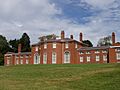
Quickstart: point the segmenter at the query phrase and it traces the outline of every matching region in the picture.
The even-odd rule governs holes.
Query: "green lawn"
[[[120,64],[93,64],[75,65],[71,65],[68,64],[64,65],[29,65],[13,66],[5,67],[1,66],[0,69],[0,90],[120,90]]]

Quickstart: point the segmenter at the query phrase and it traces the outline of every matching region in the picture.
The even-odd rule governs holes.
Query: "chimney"
[[[70,35],[70,39],[73,39],[73,35]]]
[[[79,36],[81,43],[83,40],[83,35],[84,34],[80,33],[80,38]]]
[[[18,47],[18,53],[21,53],[21,44],[19,44]]]
[[[112,44],[115,44],[115,34],[116,33],[112,32]]]
[[[61,31],[61,39],[64,39],[65,37],[65,35],[64,31]]]

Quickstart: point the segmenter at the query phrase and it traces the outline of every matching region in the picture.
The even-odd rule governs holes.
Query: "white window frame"
[[[27,58],[26,60],[26,64],[29,64],[29,60]]]
[[[107,55],[103,55],[103,61],[107,61]]]
[[[78,44],[76,42],[75,44],[75,48],[78,48]]]
[[[116,48],[115,50],[116,52],[120,52],[120,48]]]
[[[80,54],[84,54],[84,52],[80,51],[79,55]]]
[[[102,53],[107,53],[107,50],[103,50]]]
[[[39,49],[37,45],[35,48],[35,51],[39,51],[37,50]]]
[[[86,54],[90,54],[90,51],[87,51]]]
[[[64,52],[64,63],[70,63],[70,53],[71,52],[68,51]]]
[[[20,64],[23,64],[23,59],[21,59],[20,62]]]
[[[67,41],[65,44],[65,48],[69,48],[69,43]]]
[[[56,43],[53,43],[53,48],[56,48]]]
[[[17,58],[16,60],[16,64],[19,64],[19,60]]]
[[[83,62],[83,56],[80,56],[80,62]]]
[[[27,56],[26,54],[26,58],[29,58],[28,54]]]
[[[43,56],[43,64],[47,64],[47,53],[44,53]]]
[[[10,61],[11,60],[7,59],[7,65],[10,65]]]
[[[87,56],[87,62],[90,62],[91,57],[89,56]]]
[[[57,55],[54,51],[52,54],[52,64],[56,64]]]
[[[100,51],[96,50],[95,53],[100,53]]]
[[[100,56],[98,55],[96,55],[96,61],[100,61]]]
[[[47,43],[44,43],[44,49],[47,49]]]
[[[116,59],[119,60],[120,60],[120,52],[118,53],[116,53]]]
[[[34,64],[40,64],[40,55],[37,53],[35,53],[34,56]]]

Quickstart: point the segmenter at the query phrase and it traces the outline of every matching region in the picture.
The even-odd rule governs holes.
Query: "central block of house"
[[[61,38],[59,39],[54,38],[50,39],[42,38],[39,43],[32,45],[32,60],[33,60],[32,64],[41,64],[39,63],[44,64],[64,64],[69,63],[74,64],[79,62],[77,61],[79,57],[78,56],[78,48],[82,47],[83,46],[82,39],[82,33],[80,33],[80,41],[77,41],[73,39],[73,35],[70,36],[70,38],[65,38],[65,34],[63,30],[61,33]],[[85,47],[85,44],[84,45]]]

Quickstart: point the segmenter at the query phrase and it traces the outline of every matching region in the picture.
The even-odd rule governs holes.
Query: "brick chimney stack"
[[[80,36],[80,38],[79,36],[81,43],[83,40],[83,35],[81,31]]]
[[[112,44],[115,44],[115,34],[116,33],[112,32]]]
[[[64,31],[61,31],[61,39],[64,39],[65,37],[65,35]]]
[[[19,44],[18,47],[18,53],[21,53],[21,44]]]
[[[70,39],[73,39],[73,35],[70,35]]]

